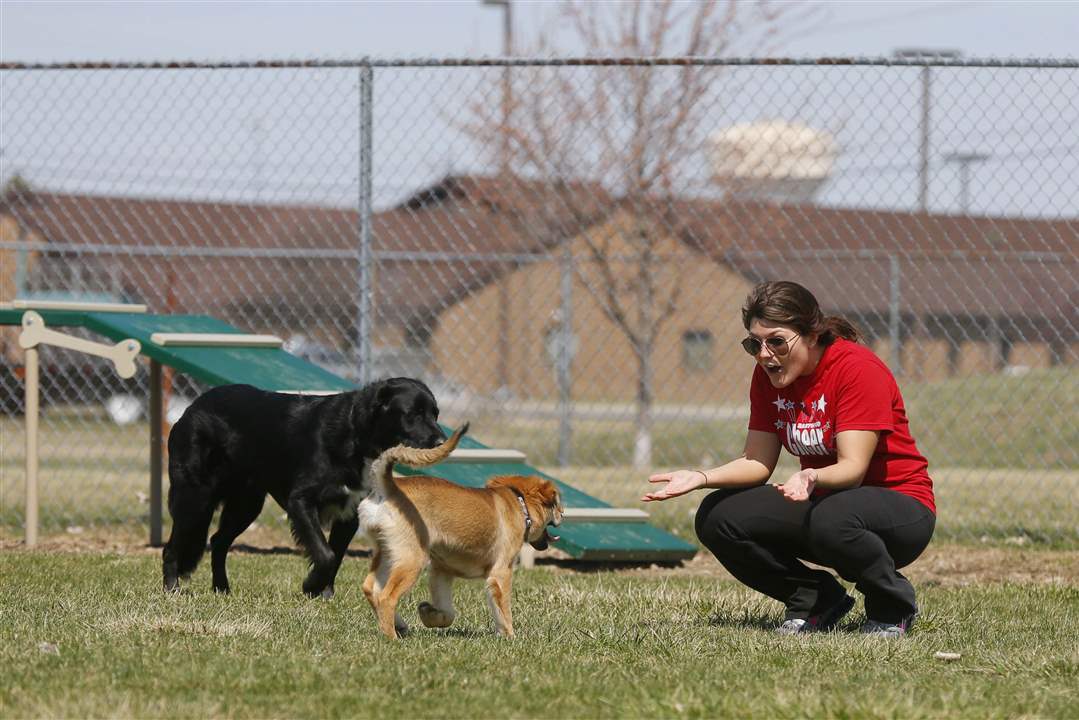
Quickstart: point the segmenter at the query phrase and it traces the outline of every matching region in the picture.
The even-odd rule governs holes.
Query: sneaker
[[[807,623],[807,619],[798,618],[785,620],[781,625],[777,627],[775,632],[780,635],[794,635],[802,632]]]
[[[844,594],[843,598],[833,606],[821,613],[804,618],[786,619],[776,630],[777,634],[784,635],[791,635],[812,632],[826,632],[834,628],[843,617],[853,608],[855,601],[850,595]]]
[[[866,619],[861,628],[861,632],[865,635],[878,638],[900,638],[906,635],[913,625],[916,617],[916,613],[896,622],[883,622],[870,619]]]

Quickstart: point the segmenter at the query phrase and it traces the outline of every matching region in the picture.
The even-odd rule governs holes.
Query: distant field
[[[914,431],[929,460],[940,503],[939,535],[959,540],[1021,538],[1067,545],[1079,543],[1075,520],[1079,515],[1079,425],[1073,410],[1079,400],[1079,370],[1068,368],[1032,372],[1020,377],[984,376],[904,388]],[[94,406],[49,408],[41,422],[41,501],[43,526],[56,530],[75,525],[145,522],[148,517],[148,426],[144,423],[118,428]],[[474,435],[489,446],[521,448],[534,466],[615,505],[637,507],[649,472],[626,467],[634,438],[630,422],[576,422],[571,468],[556,467],[558,429],[556,422],[481,415],[471,418]],[[656,424],[654,444],[656,469],[708,466],[738,454],[745,436],[745,420],[705,422],[667,421]],[[0,417],[0,525],[17,526],[23,521],[24,433],[21,418]],[[646,507],[658,524],[685,537],[692,537],[691,517],[699,496]],[[280,526],[281,511],[270,502],[260,522]],[[794,469],[794,460],[784,455],[777,476]]]
[[[1079,421],[1074,410],[1079,404],[1079,367],[1031,371],[1019,377],[979,376],[933,383],[901,383],[913,432],[921,449],[934,467],[1079,470]],[[707,421],[656,421],[654,437],[654,464],[658,467],[681,467],[723,461],[740,453],[745,439],[746,419]],[[548,466],[557,462],[558,426],[554,421],[521,420],[513,417],[472,415],[472,433],[487,445],[524,449],[533,464]],[[575,422],[571,465],[599,467],[627,465],[632,456],[633,423],[589,420]],[[466,419],[453,417],[448,422]]]

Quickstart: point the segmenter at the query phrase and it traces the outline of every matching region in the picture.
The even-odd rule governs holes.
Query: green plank
[[[531,466],[523,463],[454,463],[450,462],[427,468],[415,469],[399,465],[395,467],[395,472],[405,476],[414,475],[423,475],[442,478],[469,487],[483,487],[490,478],[502,475],[536,475],[554,481],[562,494],[563,504],[567,507],[590,508],[606,508],[610,505],[554,478]],[[472,447],[485,448],[482,444],[476,443]]]
[[[568,522],[558,527],[557,534],[561,537],[552,545],[576,559],[603,561],[676,561],[690,559],[697,553],[697,547],[665,531],[643,522],[604,523],[588,523]]]
[[[41,315],[47,326],[62,327],[83,326],[87,313],[79,311],[34,310],[33,311]],[[0,309],[0,325],[8,325],[21,326],[23,316],[27,309],[8,309]]]
[[[152,334],[158,332],[243,334],[243,332],[216,318],[198,315],[168,315],[101,313],[87,313],[84,327],[115,340],[134,338],[142,344],[142,353],[164,364],[175,368],[211,385],[246,383],[267,390],[349,391],[357,388],[354,384],[307,361],[277,348],[160,346],[151,340]]]
[[[139,340],[143,354],[163,364],[174,368],[210,385],[245,383],[267,390],[349,391],[357,388],[353,383],[302,359],[277,348],[160,346],[151,341],[152,334],[158,332],[246,334],[240,330],[219,319],[201,315],[161,315],[138,313],[117,313],[45,310],[34,310],[42,316],[47,327],[84,327],[116,342],[129,338]],[[2,309],[0,313],[0,324],[20,325],[25,309]]]

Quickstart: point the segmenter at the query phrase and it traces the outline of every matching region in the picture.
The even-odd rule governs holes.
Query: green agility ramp
[[[136,352],[150,358],[151,476],[151,545],[161,544],[161,507],[162,429],[161,366],[169,366],[210,385],[247,383],[265,390],[322,394],[355,390],[357,385],[281,349],[279,338],[249,335],[216,318],[200,315],[159,315],[145,313],[140,306],[103,306],[56,303],[26,304],[0,307],[0,325],[23,325],[26,336],[29,310],[47,326],[82,327],[117,342],[116,351]],[[528,465],[522,453],[492,449],[467,436],[449,461],[429,469],[396,468],[401,475],[433,475],[470,487],[481,487],[493,476],[510,474],[543,476],[559,485],[567,515],[558,532],[560,539],[552,545],[577,560],[669,562],[692,558],[697,547],[645,522],[648,516],[639,510],[619,510]],[[54,332],[42,343],[64,345],[59,334]],[[106,351],[76,346],[85,352],[111,357]],[[29,491],[27,537],[30,544]],[[70,342],[95,345],[72,337]],[[28,487],[31,463],[28,451]],[[33,512],[36,538],[36,504]],[[31,351],[27,347],[28,367]]]
[[[115,312],[79,312],[35,309],[48,326],[80,326],[115,341],[134,339],[141,344],[140,353],[161,364],[176,369],[212,386],[234,383],[247,383],[266,390],[286,391],[341,392],[355,389],[355,384],[274,346],[235,346],[227,344],[227,337],[214,345],[176,345],[168,342],[168,335],[189,334],[248,337],[239,330],[216,318],[198,315],[163,315]],[[20,325],[25,310],[0,309],[0,324]],[[165,345],[154,341],[155,336],[165,336]]]
[[[395,469],[401,475],[425,475],[444,478],[468,487],[482,487],[489,478],[500,475],[536,475],[550,479],[559,487],[566,510],[566,517],[556,533],[560,538],[553,546],[577,560],[594,561],[672,562],[692,558],[696,551],[696,547],[665,531],[648,524],[646,514],[639,511],[623,511],[558,480],[520,460],[468,462],[452,458],[431,468],[416,469],[400,466]],[[461,442],[459,449],[490,449],[467,435]]]

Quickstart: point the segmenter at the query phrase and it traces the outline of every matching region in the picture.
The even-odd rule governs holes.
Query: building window
[[[714,366],[714,337],[710,330],[688,330],[683,333],[682,344],[682,362],[684,370],[696,372],[703,372],[711,370]]]

